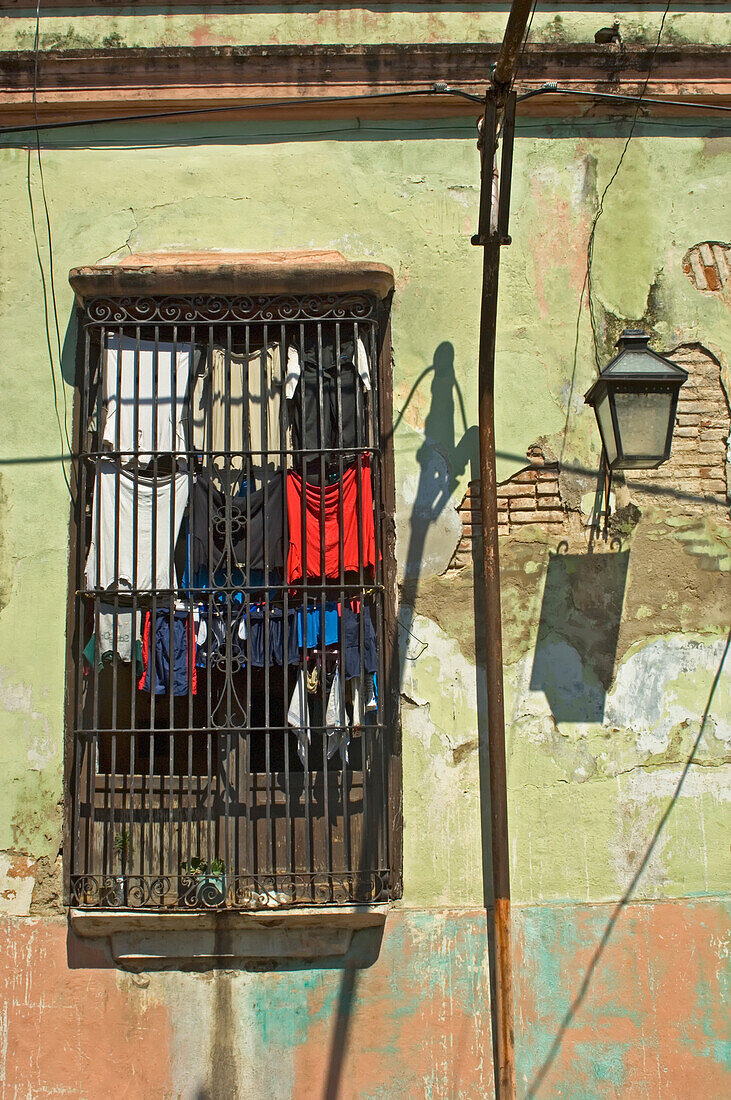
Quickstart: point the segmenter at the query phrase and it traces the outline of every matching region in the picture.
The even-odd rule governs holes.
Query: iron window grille
[[[247,909],[385,902],[400,892],[394,845],[398,830],[393,752],[396,734],[394,590],[392,552],[393,476],[390,443],[390,354],[387,304],[368,294],[308,296],[94,298],[80,306],[75,415],[75,499],[72,511],[67,687],[67,903],[74,907],[229,908]]]

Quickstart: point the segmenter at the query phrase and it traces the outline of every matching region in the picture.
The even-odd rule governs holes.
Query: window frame
[[[395,484],[392,427],[392,386],[393,382],[390,328],[391,293],[375,294],[369,289],[377,310],[380,352],[376,366],[379,376],[377,413],[381,427],[381,495],[376,514],[381,526],[384,594],[383,608],[384,642],[383,666],[389,670],[384,686],[384,716],[388,748],[386,757],[388,795],[383,810],[385,815],[388,880],[385,901],[401,897],[402,855],[402,795],[398,676],[398,655],[396,599],[395,520]],[[124,299],[128,303],[134,299],[115,293],[103,295],[80,294],[77,287],[77,345],[73,416],[75,475],[73,484],[74,494],[70,512],[69,575],[67,604],[64,769],[65,784],[64,841],[64,899],[66,906],[75,904],[71,883],[75,800],[74,763],[76,749],[77,677],[77,655],[80,651],[79,632],[84,627],[76,618],[76,587],[83,570],[83,505],[78,492],[78,470],[85,426],[82,422],[87,349],[84,316],[96,297],[96,308],[105,310]],[[196,296],[195,280],[188,271],[183,278],[190,297]],[[84,278],[101,269],[81,269]],[[154,270],[146,266],[146,277],[154,279]],[[277,290],[263,297],[276,298]],[[218,296],[218,292],[206,295],[212,300]],[[262,289],[261,279],[257,276],[258,289]],[[170,297],[161,292],[156,298]],[[139,278],[136,270],[131,278]]]

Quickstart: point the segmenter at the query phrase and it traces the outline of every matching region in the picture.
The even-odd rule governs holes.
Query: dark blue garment
[[[342,619],[344,639],[345,679],[361,676],[360,629],[360,622],[362,616],[363,636],[363,673],[368,674],[376,674],[378,666],[376,639],[369,608],[366,604],[361,604],[361,610],[360,614],[351,610],[347,605],[344,606]]]
[[[157,610],[153,654],[153,640],[151,636],[147,668],[142,686],[142,690],[151,691],[151,674],[154,667],[154,694],[168,693],[170,686],[170,616],[168,610]],[[173,695],[178,696],[188,694],[188,613],[184,611],[174,612],[173,625],[172,663],[173,675]]]
[[[248,615],[243,611],[238,623],[245,623],[246,642],[242,644],[252,667],[265,667],[266,617],[264,607],[250,607]],[[268,624],[269,636],[269,664],[284,665],[284,644],[283,609],[278,607],[270,607]],[[288,664],[297,664],[300,660],[300,652],[297,633],[298,620],[296,611],[290,609],[287,616]]]

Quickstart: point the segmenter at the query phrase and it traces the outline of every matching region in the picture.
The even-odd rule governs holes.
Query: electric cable
[[[619,93],[607,93],[558,87],[557,82],[548,81],[540,88],[530,90],[517,96],[517,101],[521,102],[538,96],[550,94],[589,98],[602,101],[612,101],[638,103],[645,106],[673,106],[704,110],[715,110],[725,112],[731,112],[731,106],[720,104],[714,104],[689,100],[672,100],[654,97],[624,95]]]
[[[62,373],[60,383],[63,397],[64,415],[64,424],[62,428],[58,402],[58,390],[52,343],[50,317],[48,300],[49,288],[46,278],[36,220],[35,205],[33,195],[31,164],[31,149],[29,145],[27,153],[27,189],[36,255],[41,279],[43,294],[45,330],[53,393],[54,410],[58,426],[61,454],[61,470],[69,495],[73,498],[70,482],[64,464],[64,435],[68,454],[72,451],[67,428],[67,403]],[[46,222],[49,256],[51,264],[50,279],[60,370],[61,356],[60,331],[53,278],[53,259],[50,217],[43,179],[39,129],[36,129],[36,149]],[[40,19],[40,8],[41,0],[37,0],[34,48],[34,73],[32,98],[34,113],[37,119],[37,96]]]
[[[231,113],[273,109],[284,107],[315,106],[323,104],[357,102],[444,94],[463,97],[482,103],[485,98],[462,90],[454,89],[441,82],[436,82],[423,89],[396,90],[387,92],[361,93],[342,96],[319,96],[273,100],[261,103],[230,104],[126,115],[56,121],[37,126],[26,124],[0,128],[0,136],[31,131],[37,128],[48,130],[107,124],[158,120],[225,113]]]
[[[514,87],[519,71],[530,33],[537,4],[537,0],[533,0],[532,6],[524,37],[518,56],[510,85],[511,90]]]
[[[325,105],[336,103],[354,103],[368,101],[406,98],[419,96],[446,95],[458,97],[480,104],[484,104],[484,96],[453,87],[446,82],[436,81],[427,88],[335,96],[307,97],[295,99],[273,100],[263,103],[228,104],[114,116],[102,116],[0,127],[0,137],[40,130],[47,131],[133,122],[152,121],[240,112],[272,110],[284,107]],[[560,88],[552,81],[542,87],[530,90],[518,96],[518,103],[545,94],[568,95],[602,100],[641,103],[646,106],[669,106],[699,110],[729,112],[731,107],[726,105],[648,97],[643,93],[639,96],[635,96]]]
[[[636,100],[636,106],[628,134],[616,166],[602,192],[591,227],[587,243],[586,268],[579,299],[576,323],[572,372],[559,462],[562,460],[567,440],[578,360],[580,326],[583,309],[584,296],[587,295],[596,372],[601,373],[596,326],[592,298],[592,269],[595,233],[598,222],[603,212],[605,198],[619,172],[633,136],[645,92],[649,83],[655,59],[662,35],[666,18],[673,0],[668,0],[663,14],[654,48],[650,60],[640,96]],[[550,88],[545,91],[556,91],[557,89]]]
[[[637,100],[634,114],[625,143],[615,168],[603,190],[592,225],[587,244],[587,265],[584,283],[587,293],[587,298],[594,349],[595,364],[599,374],[601,370],[596,323],[592,293],[592,270],[596,227],[603,212],[605,199],[620,170],[634,134],[643,98],[649,83],[662,36],[666,19],[673,0],[668,0],[661,19],[655,45],[649,61],[648,68],[640,95]],[[578,308],[581,310],[583,298],[583,289]]]

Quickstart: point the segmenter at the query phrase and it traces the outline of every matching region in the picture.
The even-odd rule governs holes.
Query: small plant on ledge
[[[189,862],[180,864],[179,899],[182,904],[189,906],[194,904],[206,907],[218,907],[226,901],[226,871],[224,862],[219,858],[212,859],[210,863],[196,856],[191,858]]]
[[[126,828],[122,828],[119,832],[114,835],[112,846],[115,855],[119,857],[121,874],[111,877],[104,892],[104,900],[107,905],[114,906],[126,906],[128,902],[128,878],[127,873],[129,861],[132,854],[132,843],[131,834]]]

